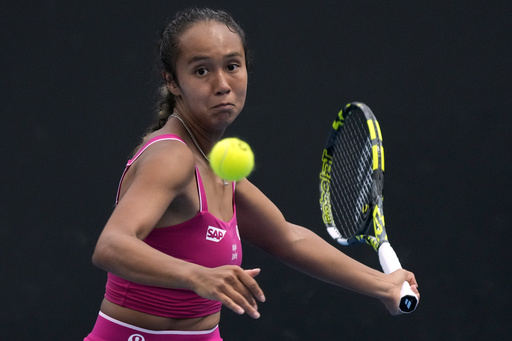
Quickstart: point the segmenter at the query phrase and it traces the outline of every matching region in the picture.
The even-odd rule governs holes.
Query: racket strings
[[[372,148],[364,116],[360,115],[352,115],[350,120],[347,120],[343,129],[343,133],[337,134],[335,143],[333,145],[331,188],[331,205],[335,224],[341,234],[345,239],[361,233],[364,228],[365,216],[366,218],[365,209],[370,204],[372,180],[372,157],[371,159]]]

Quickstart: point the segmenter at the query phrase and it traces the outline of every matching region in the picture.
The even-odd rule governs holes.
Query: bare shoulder
[[[244,179],[238,182],[237,182],[235,194],[235,198],[237,205],[237,210],[238,214],[246,215],[252,213],[251,207],[253,207],[253,202],[257,202],[259,196],[264,196],[259,189],[246,179]]]
[[[187,185],[190,181],[194,179],[195,159],[193,154],[189,148],[182,142],[175,140],[166,140],[157,142],[148,147],[133,164],[133,177],[140,181],[149,182],[155,184],[169,186],[175,189]]]
[[[256,186],[247,179],[244,179],[238,182],[237,181],[235,196],[236,194],[237,209],[240,205],[244,212],[251,215],[253,211],[273,211],[278,209],[271,200]]]
[[[235,199],[237,210],[237,218],[241,234],[249,242],[267,250],[271,251],[270,242],[282,237],[287,228],[287,223],[279,208],[254,185],[246,179],[237,183]]]

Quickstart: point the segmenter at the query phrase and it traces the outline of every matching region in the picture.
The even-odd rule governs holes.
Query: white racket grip
[[[394,250],[391,246],[389,242],[385,242],[380,246],[378,250],[379,260],[384,273],[388,274],[402,268],[398,258]],[[401,298],[399,309],[404,313],[409,313],[415,310],[418,303],[418,299],[416,295],[412,290],[409,283],[405,281],[402,286],[400,294]]]
[[[379,260],[384,273],[389,274],[397,270],[402,268],[398,258],[394,250],[391,246],[389,242],[385,242],[379,247],[378,252]]]

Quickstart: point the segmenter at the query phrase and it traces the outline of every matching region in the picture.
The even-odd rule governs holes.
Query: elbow
[[[276,240],[279,242],[274,242],[273,247],[269,252],[274,256],[286,262],[293,261],[299,251],[307,238],[310,231],[300,226],[294,224],[288,223],[289,227],[286,231],[288,233],[283,234],[283,238]]]
[[[92,263],[97,267],[101,268],[102,261],[102,257],[99,251],[97,245],[93,253],[92,258]]]
[[[97,267],[106,270],[108,269],[108,264],[110,263],[112,252],[111,247],[109,247],[108,243],[103,240],[102,241],[101,237],[96,246],[92,256],[92,263]]]
[[[104,257],[98,247],[97,245],[92,256],[92,262],[96,267],[103,268],[102,266],[104,262]]]

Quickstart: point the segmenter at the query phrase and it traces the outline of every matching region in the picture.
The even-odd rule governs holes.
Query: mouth
[[[212,107],[215,109],[230,109],[234,107],[234,104],[230,103],[226,103],[228,102],[224,103],[221,103]]]

